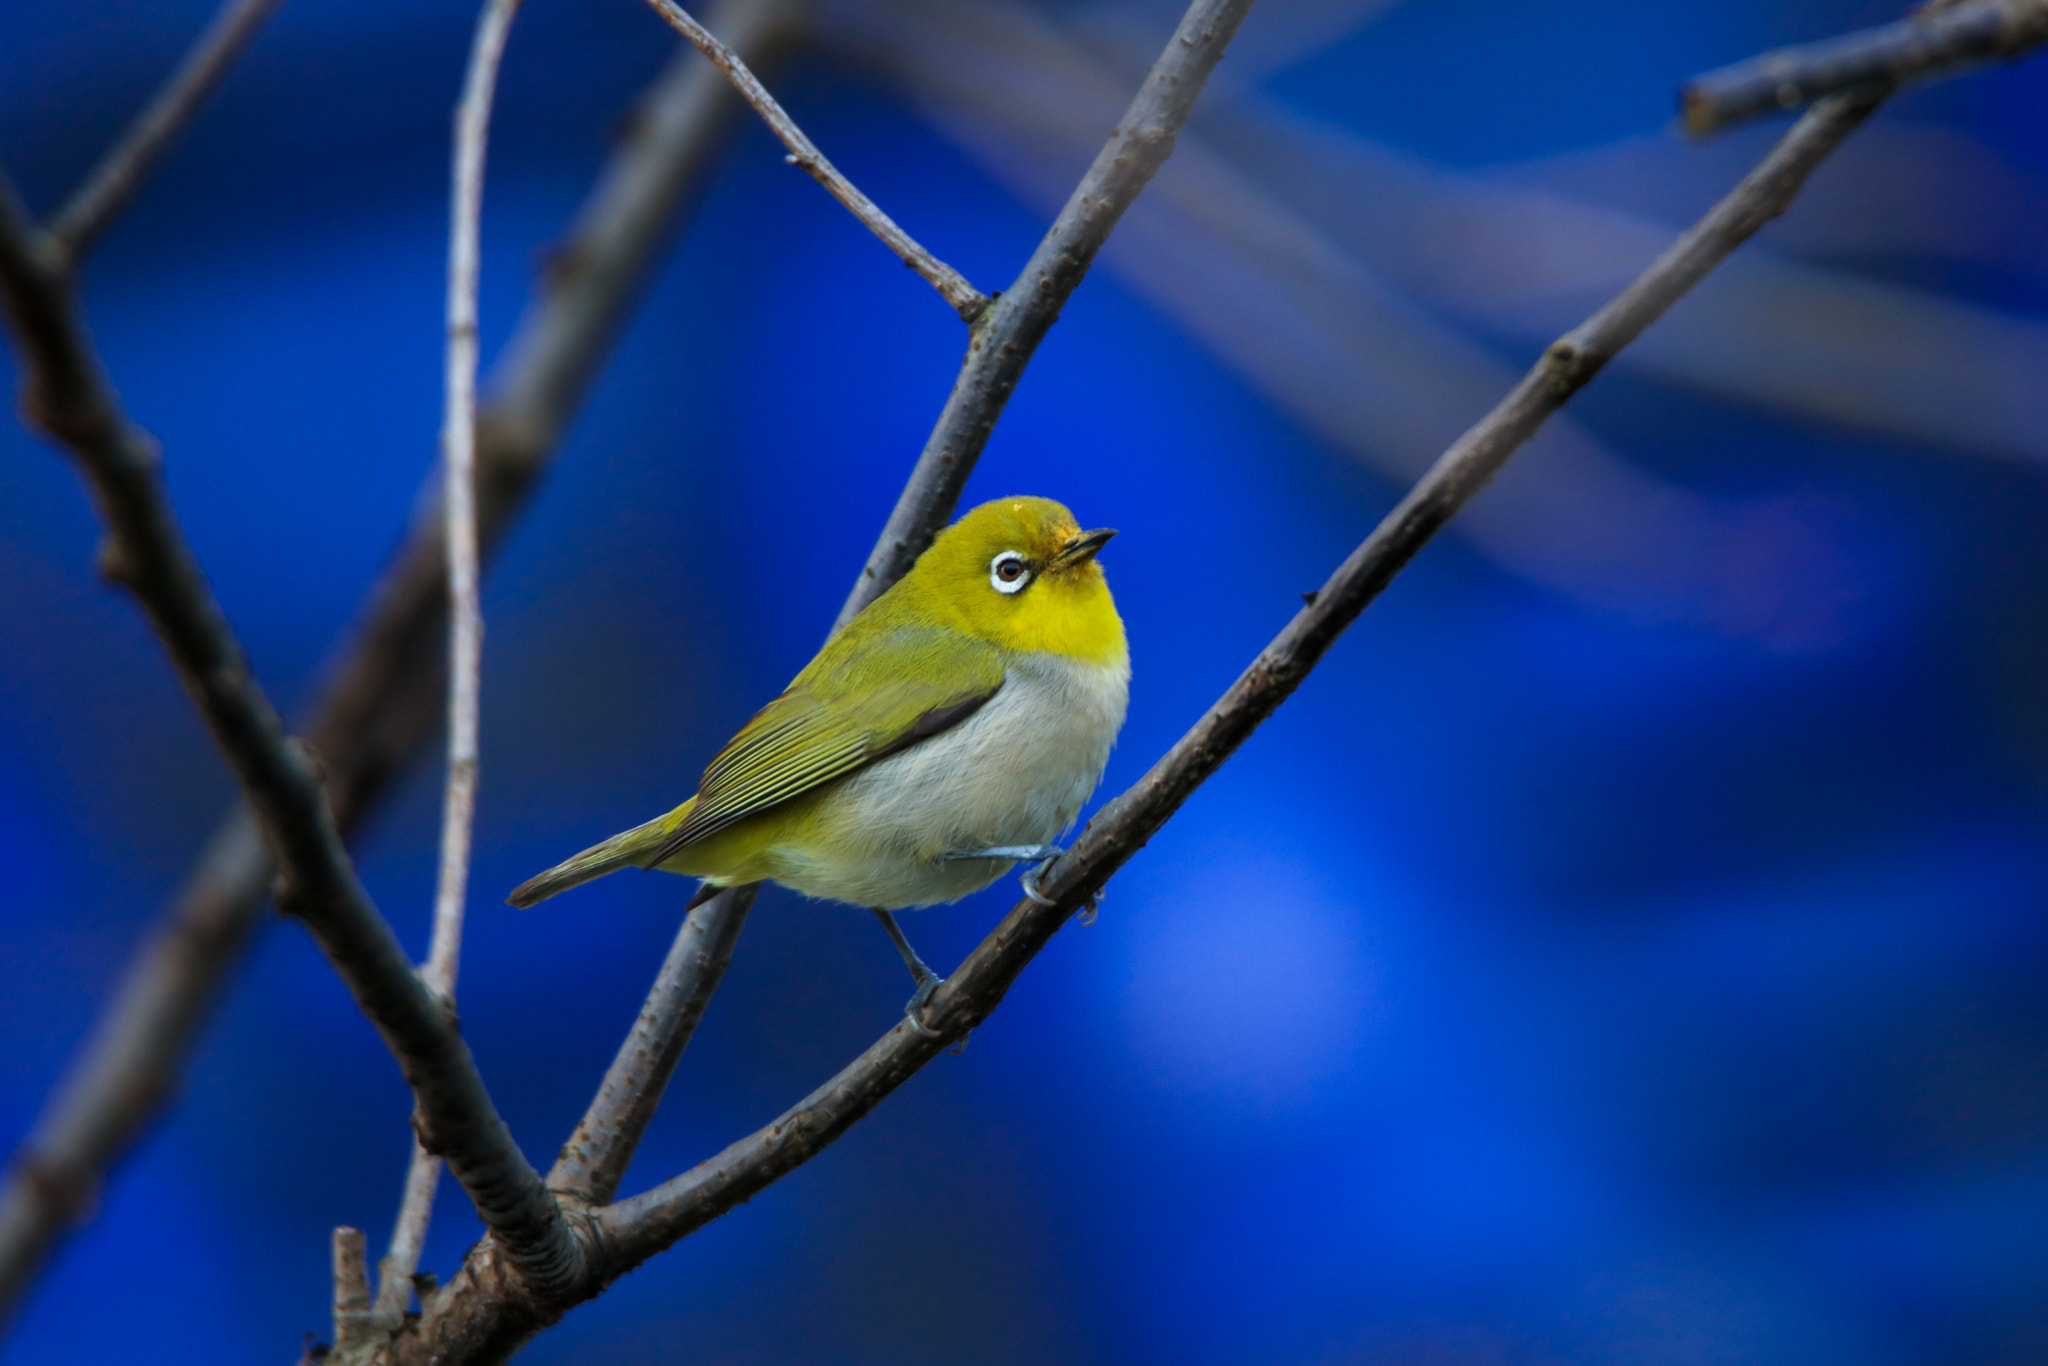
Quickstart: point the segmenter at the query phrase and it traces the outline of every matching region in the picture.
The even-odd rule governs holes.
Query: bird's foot
[[[1051,862],[1062,852],[1055,847],[1050,854],[1025,873],[1020,879],[1020,884],[1027,898],[1038,904],[1050,908],[1057,904],[1056,900],[1043,894],[1039,885],[1041,876]],[[1093,925],[1099,909],[1100,892],[1089,895],[1082,907],[1078,919],[1083,926]]]
[[[941,1034],[927,1026],[923,1018],[924,1009],[937,989],[946,980],[928,972],[920,980],[916,990],[904,1007],[904,1015],[918,1032],[929,1038],[940,1038]]]

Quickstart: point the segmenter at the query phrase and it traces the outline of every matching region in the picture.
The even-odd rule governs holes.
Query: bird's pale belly
[[[995,859],[946,860],[949,851],[1050,842],[1071,824],[1098,782],[1124,715],[1129,679],[1125,661],[1094,665],[1044,653],[1009,657],[1003,688],[981,710],[954,728],[801,800],[812,808],[784,838],[758,852],[760,874],[810,896],[894,910],[952,901],[992,884],[1014,867],[1011,861]]]

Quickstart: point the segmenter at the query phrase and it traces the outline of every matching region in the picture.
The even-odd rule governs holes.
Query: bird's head
[[[977,506],[943,531],[918,562],[911,575],[931,601],[941,605],[960,628],[1006,649],[1048,652],[1108,663],[1125,655],[1124,632],[1096,555],[1116,532],[1108,529],[1083,530],[1063,504],[1037,497],[1007,497]]]

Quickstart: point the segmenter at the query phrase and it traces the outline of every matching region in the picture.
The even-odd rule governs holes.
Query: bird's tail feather
[[[524,909],[570,889],[628,866],[642,866],[674,829],[682,812],[673,812],[628,830],[584,851],[520,884],[506,899],[511,906]]]

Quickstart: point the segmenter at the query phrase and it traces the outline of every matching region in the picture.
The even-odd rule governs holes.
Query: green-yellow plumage
[[[770,879],[809,894],[889,909],[952,900],[988,884],[1013,866],[1007,859],[947,859],[972,849],[1040,845],[1072,821],[1098,779],[1124,712],[1129,669],[1123,629],[1095,554],[1110,533],[1081,531],[1065,507],[1039,498],[1004,498],[975,509],[942,533],[906,576],[835,635],[782,694],[753,717],[706,768],[696,795],[671,812],[612,838],[523,884],[509,899],[522,907],[624,866],[658,867],[721,886]]]

